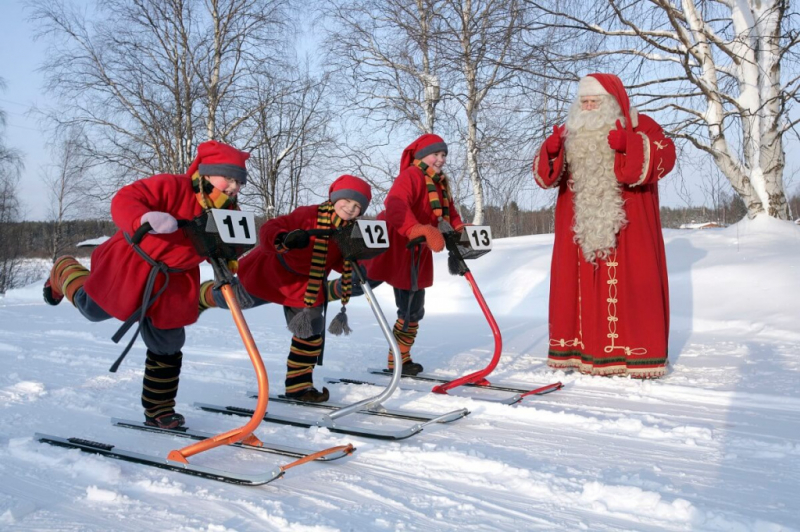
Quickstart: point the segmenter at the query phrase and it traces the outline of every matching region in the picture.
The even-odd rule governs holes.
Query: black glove
[[[310,234],[306,231],[299,228],[288,233],[284,233],[282,244],[285,247],[289,249],[301,249],[307,247],[310,243]]]

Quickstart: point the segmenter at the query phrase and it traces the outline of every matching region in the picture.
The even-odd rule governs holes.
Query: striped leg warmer
[[[53,299],[57,301],[64,297],[72,303],[75,294],[85,283],[88,278],[90,271],[79,263],[76,259],[70,256],[62,256],[56,260],[51,270],[49,282],[52,293]]]
[[[148,350],[147,355],[143,382],[142,401],[146,418],[153,419],[168,414],[174,413],[175,399],[177,395],[183,355],[179,352],[173,355],[158,355]]]
[[[313,387],[313,371],[318,361],[318,357],[322,350],[322,346],[323,342],[322,335],[314,335],[308,338],[302,339],[293,335],[290,349],[290,353],[287,360],[287,370],[285,384],[285,393],[295,393]]]
[[[217,305],[213,298],[212,292],[214,285],[214,281],[212,280],[201,283],[199,294],[199,311],[202,315],[202,312],[208,309],[217,307]]]
[[[407,331],[403,332],[404,319],[398,318],[393,328],[393,333],[400,349],[401,361],[404,364],[411,361],[410,350],[414,343],[419,327],[419,322],[409,322]],[[394,367],[394,359],[390,348],[388,355],[388,369],[392,370]]]

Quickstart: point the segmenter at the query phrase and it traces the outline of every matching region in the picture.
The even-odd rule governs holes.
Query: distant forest
[[[554,217],[552,208],[529,211],[520,210],[514,202],[503,208],[488,206],[485,212],[485,224],[491,225],[494,238],[535,234],[544,234],[553,232]],[[729,201],[715,208],[702,207],[680,208],[661,207],[662,228],[678,229],[684,224],[713,222],[723,226],[738,222],[746,215],[747,210],[738,196],[732,196]],[[54,253],[52,246],[55,225],[50,222],[18,222],[5,225],[2,234],[18,245],[20,258],[52,258]],[[90,255],[93,247],[77,247],[78,243],[104,236],[112,236],[117,229],[111,220],[78,220],[64,222],[62,227],[64,248],[56,251],[56,255],[68,254],[82,257]],[[800,213],[800,194],[790,198],[790,208],[792,213]],[[467,209],[462,209],[462,218],[469,220],[472,213]]]

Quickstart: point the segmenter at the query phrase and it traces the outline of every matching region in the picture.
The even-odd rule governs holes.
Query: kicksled
[[[237,258],[254,245],[256,232],[253,213],[213,209],[192,220],[178,222],[200,254],[208,259],[214,270],[215,284],[221,291],[227,303],[255,371],[258,385],[257,404],[248,417],[249,421],[241,427],[216,435],[194,431],[186,427],[166,429],[147,425],[143,422],[111,420],[115,427],[172,435],[199,441],[182,448],[173,450],[163,457],[127,450],[114,445],[76,437],[62,437],[37,432],[34,437],[38,441],[116,459],[234,484],[254,486],[266,484],[282,477],[287,470],[312,461],[330,461],[350,455],[356,450],[351,444],[313,451],[263,442],[253,434],[266,413],[269,397],[269,381],[263,361],[244,318],[234,286],[234,278],[227,265],[228,260]],[[272,467],[262,472],[241,473],[189,463],[189,458],[222,446],[260,451],[295,458],[293,461]],[[153,266],[152,279],[160,273],[168,276],[169,266],[154,261],[141,250],[139,244],[151,228],[146,222],[128,240],[140,256]],[[141,317],[159,294],[151,296],[149,282],[144,295]],[[113,372],[130,347],[133,340],[112,367]]]
[[[402,375],[403,379],[437,383],[431,391],[437,394],[447,394],[451,390],[461,387],[477,390],[488,390],[513,393],[509,397],[497,399],[477,394],[474,399],[512,405],[520,402],[527,397],[544,395],[562,389],[564,384],[558,382],[536,387],[529,387],[523,384],[511,383],[492,383],[487,378],[498,365],[502,352],[502,338],[498,325],[464,259],[477,259],[490,251],[492,246],[491,228],[487,226],[467,226],[462,233],[452,231],[444,233],[445,241],[448,252],[448,269],[451,274],[462,276],[467,280],[480,307],[491,328],[494,340],[494,350],[493,355],[487,366],[482,369],[455,379],[450,379],[432,374],[420,373],[413,375]],[[336,384],[379,385],[374,382],[344,378],[327,378],[326,383]],[[385,376],[393,374],[389,370],[369,368],[369,374]],[[424,245],[424,239],[418,238],[408,243],[410,248]],[[415,288],[413,284],[417,274],[412,272],[412,292]]]
[[[356,278],[389,346],[395,361],[394,370],[386,374],[392,378],[381,392],[374,396],[349,405],[329,401],[320,403],[300,402],[281,395],[270,395],[270,402],[287,404],[305,410],[325,410],[324,415],[312,420],[304,416],[293,416],[268,413],[263,416],[264,421],[306,428],[323,426],[332,432],[385,440],[403,440],[420,433],[428,426],[453,422],[468,415],[469,411],[464,408],[442,413],[419,412],[387,408],[384,404],[400,386],[402,366],[399,347],[390,327],[357,261],[374,257],[389,247],[385,222],[376,220],[359,220],[354,224],[343,229],[331,230],[310,230],[311,236],[329,235],[337,244],[344,258],[350,261]],[[393,429],[344,423],[343,419],[351,416],[389,418],[400,421],[411,421],[411,425]],[[196,407],[206,411],[238,416],[254,416],[254,411],[247,408],[196,403]],[[247,392],[252,397],[258,397],[258,392]]]

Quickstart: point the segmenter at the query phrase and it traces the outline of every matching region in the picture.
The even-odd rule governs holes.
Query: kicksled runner
[[[281,477],[289,469],[313,461],[330,461],[352,454],[356,449],[350,444],[314,452],[287,446],[269,444],[258,439],[253,433],[266,414],[269,397],[269,385],[266,369],[243,315],[235,289],[233,274],[228,270],[227,262],[240,256],[255,244],[255,225],[252,213],[213,209],[192,220],[179,222],[201,256],[207,257],[213,268],[216,284],[221,290],[255,370],[258,384],[258,400],[248,422],[242,427],[217,435],[194,431],[186,427],[167,429],[150,426],[140,422],[121,420],[111,420],[116,427],[175,435],[200,441],[180,449],[172,450],[165,458],[127,450],[110,444],[74,437],[67,438],[39,433],[33,437],[38,441],[121,460],[234,484],[254,486],[269,483]],[[297,458],[293,461],[258,473],[237,473],[190,463],[188,458],[221,446],[232,446]],[[138,245],[151,228],[146,222],[128,240],[140,256],[152,265],[151,281],[145,291],[139,319],[143,319],[146,311],[158,295],[151,296],[152,282],[160,272],[168,278],[169,267],[163,263],[158,263],[144,253]],[[133,340],[110,370],[114,372],[132,344]],[[121,333],[129,326],[127,321]]]
[[[461,387],[479,390],[489,390],[512,393],[512,396],[502,399],[474,396],[474,399],[501,403],[511,405],[521,402],[526,397],[544,395],[563,388],[561,381],[533,388],[514,383],[492,383],[487,378],[498,365],[502,352],[502,338],[499,328],[464,259],[475,259],[488,253],[492,247],[491,229],[487,226],[467,226],[462,233],[452,231],[444,234],[446,246],[448,250],[448,268],[451,274],[465,277],[489,324],[494,338],[494,352],[492,358],[486,367],[480,370],[455,379],[448,379],[433,374],[421,373],[414,375],[401,375],[405,379],[437,383],[431,391],[438,394],[448,394],[448,391]],[[325,382],[333,384],[377,385],[376,383],[346,378],[328,378]],[[370,374],[385,376],[391,374],[390,370],[370,368]],[[418,238],[408,243],[410,248],[424,245],[424,238]],[[413,284],[417,273],[412,271],[412,292],[417,288]]]

